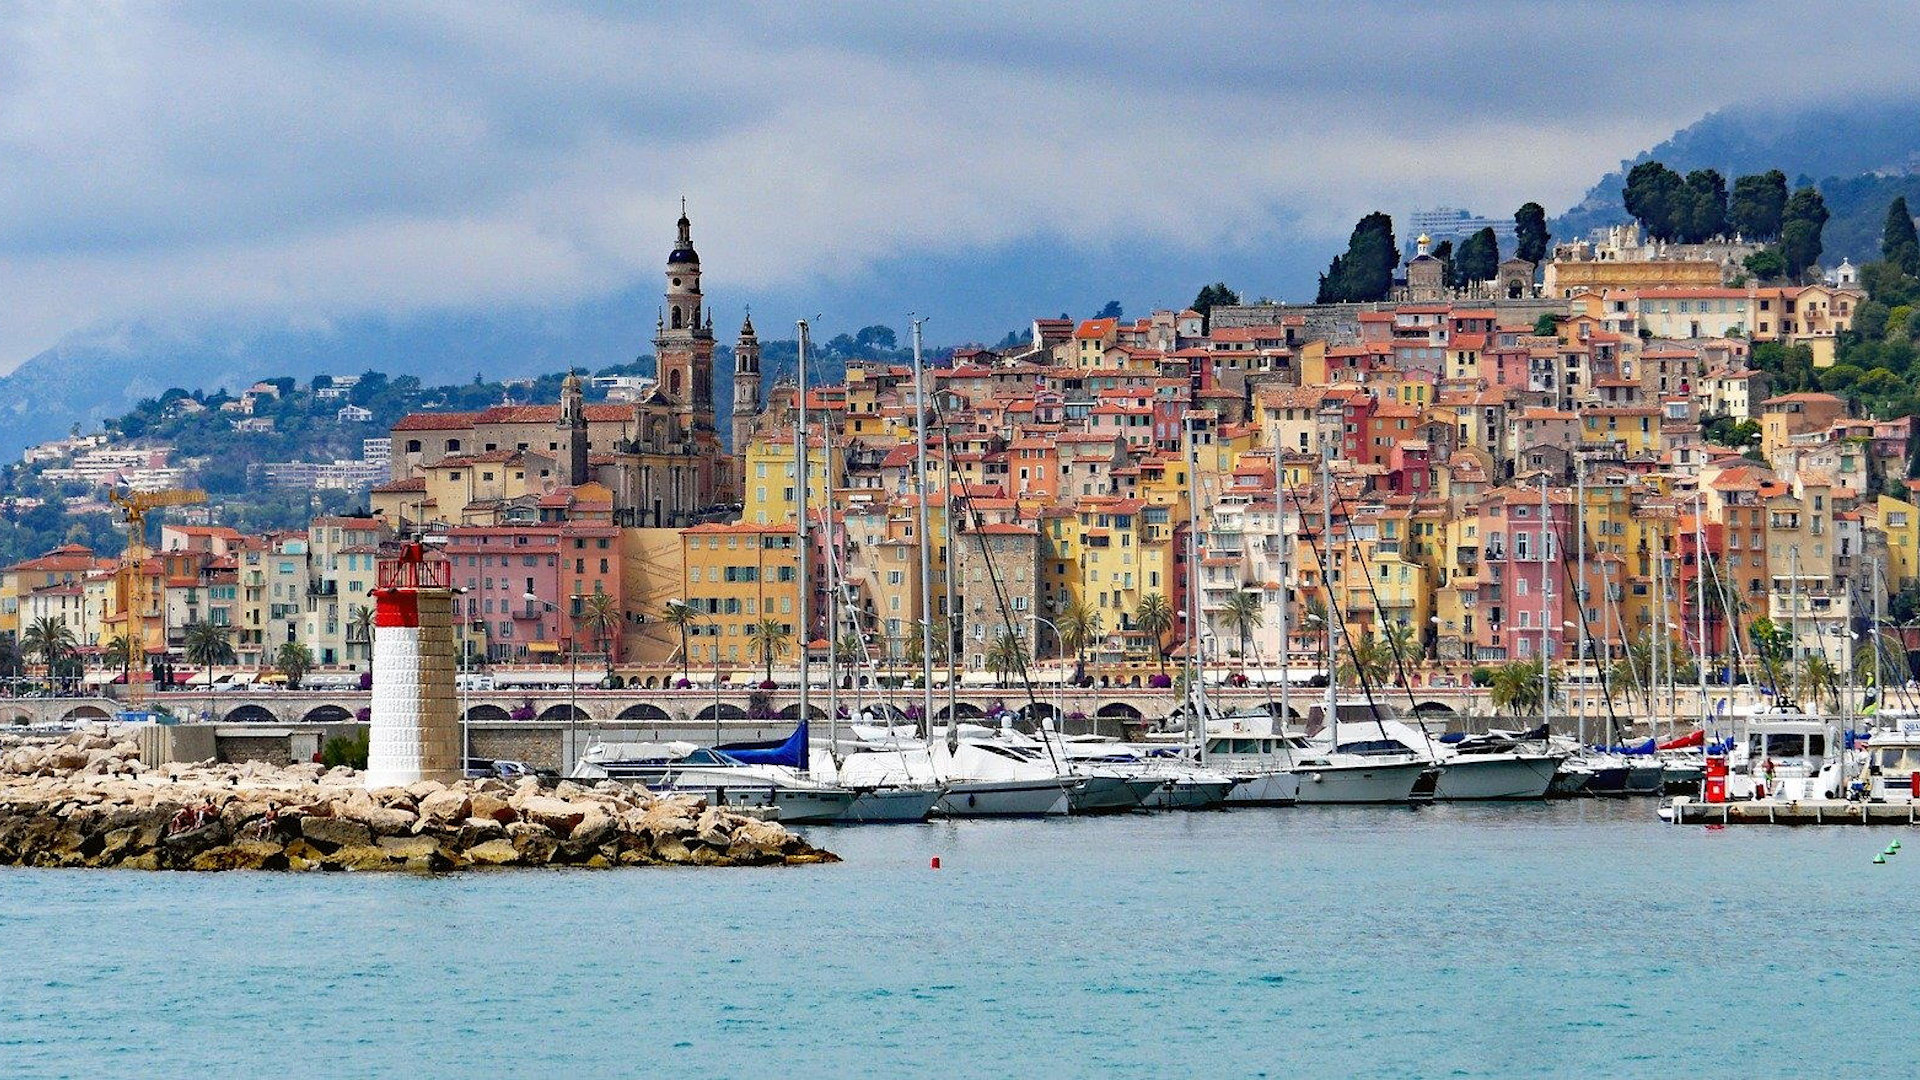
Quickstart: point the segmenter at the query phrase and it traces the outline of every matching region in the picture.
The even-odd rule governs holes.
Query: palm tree
[[[585,626],[590,630],[597,645],[602,651],[605,658],[606,673],[610,681],[613,671],[613,642],[622,617],[619,607],[613,596],[602,592],[596,592],[583,597],[580,613],[575,616],[576,622]]]
[[[1347,654],[1338,658],[1336,673],[1338,682],[1351,685],[1361,684],[1371,686],[1384,685],[1390,676],[1393,663],[1389,640],[1385,634],[1351,634],[1348,639],[1349,649]]]
[[[1381,633],[1381,640],[1386,649],[1386,659],[1392,667],[1389,677],[1398,685],[1403,683],[1402,670],[1409,661],[1416,659],[1414,625],[1405,621],[1393,621],[1386,624]]]
[[[792,640],[792,633],[785,625],[774,619],[767,618],[748,628],[749,652],[765,664],[765,681],[771,683],[773,663],[785,652]]]
[[[1257,592],[1242,589],[1234,592],[1228,600],[1221,616],[1222,623],[1226,628],[1235,632],[1239,640],[1243,670],[1251,633],[1264,624],[1263,602]]]
[[[74,634],[64,621],[51,617],[43,617],[32,620],[20,638],[20,650],[23,655],[40,657],[46,663],[50,688],[55,676],[55,668],[59,660],[73,652],[77,645]]]
[[[1837,674],[1834,667],[1824,654],[1815,651],[1803,660],[1797,680],[1798,687],[1807,697],[1810,702],[1817,703],[1824,694],[1838,709],[1838,685]]]
[[[131,667],[135,652],[130,638],[124,634],[112,636],[105,645],[102,659],[107,666],[120,669],[124,680],[131,683]]]
[[[1174,626],[1174,612],[1166,597],[1156,592],[1142,598],[1134,614],[1134,620],[1139,630],[1153,638],[1160,670],[1163,675],[1166,669],[1166,655],[1165,636]]]
[[[216,664],[232,662],[235,654],[231,642],[232,627],[201,621],[189,624],[184,633],[184,651],[188,661],[204,667],[207,676],[208,718],[212,718],[213,668]]]
[[[1003,683],[1008,673],[1023,670],[1029,661],[1025,639],[1011,629],[1002,629],[986,653],[985,662],[988,669],[994,673],[997,684]]]
[[[698,622],[698,612],[686,601],[676,599],[668,601],[664,607],[664,619],[678,630],[681,643],[680,652],[683,662],[683,679],[690,679],[690,653],[688,643],[690,628]]]
[[[350,608],[347,620],[348,641],[367,644],[368,655],[371,660],[374,635],[375,617],[372,608],[366,605],[354,605]]]
[[[275,668],[286,677],[289,689],[298,689],[301,679],[314,667],[314,659],[311,650],[304,644],[297,642],[287,642],[280,647],[275,660]]]
[[[849,630],[838,639],[835,646],[835,658],[838,663],[850,666],[857,666],[865,662],[867,655],[865,643],[859,633]]]
[[[1513,661],[1494,669],[1489,690],[1489,701],[1497,708],[1503,708],[1517,716],[1539,711],[1543,703],[1541,680],[1541,664],[1537,661]]]
[[[945,617],[938,617],[933,620],[931,632],[932,658],[935,665],[944,666],[947,662],[950,639],[950,629]],[[906,662],[911,666],[920,666],[925,658],[922,640],[916,626],[915,630],[907,637],[905,651]]]
[[[1084,648],[1103,633],[1104,628],[1100,614],[1082,599],[1076,597],[1065,608],[1056,622],[1063,647],[1076,654],[1076,667],[1084,669]]]

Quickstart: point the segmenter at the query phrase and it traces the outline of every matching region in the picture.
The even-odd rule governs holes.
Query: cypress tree
[[[1911,276],[1920,276],[1920,236],[1916,232],[1915,222],[1904,196],[1899,196],[1890,204],[1883,230],[1881,249],[1883,259],[1899,267],[1902,272]]]

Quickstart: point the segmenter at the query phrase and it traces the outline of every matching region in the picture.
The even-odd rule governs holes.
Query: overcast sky
[[[301,325],[360,315],[574,303],[656,276],[681,195],[689,197],[704,261],[729,289],[801,297],[915,254],[950,260],[1044,235],[1122,257],[1134,246],[1199,251],[1287,242],[1333,245],[1363,211],[1445,203],[1502,213],[1530,197],[1557,213],[1617,161],[1727,102],[1887,88],[1920,68],[1920,18],[1908,2],[1805,5],[1761,2],[1205,4],[1197,15],[1168,4],[961,3],[929,12],[901,3],[520,5],[471,0],[335,2],[41,3],[0,6],[0,371],[75,331],[131,319],[266,318]]]

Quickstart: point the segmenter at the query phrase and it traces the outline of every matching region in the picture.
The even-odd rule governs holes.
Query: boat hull
[[[1428,767],[1428,763],[1417,760],[1348,766],[1302,766],[1296,773],[1299,780],[1296,802],[1302,805],[1334,805],[1407,803],[1412,796],[1414,786]]]
[[[1153,809],[1180,810],[1212,809],[1223,805],[1232,789],[1237,785],[1231,780],[1217,781],[1176,778],[1159,787],[1148,797],[1143,805]]]
[[[1625,789],[1627,795],[1658,795],[1664,791],[1664,768],[1660,763],[1654,762],[1649,764],[1629,766]]]
[[[1443,762],[1434,792],[1436,801],[1532,800],[1544,798],[1562,760],[1554,756],[1502,755],[1483,758],[1466,755]]]
[[[1569,768],[1563,765],[1555,774],[1549,785],[1547,793],[1549,798],[1572,798],[1587,793],[1587,789],[1594,777],[1593,771],[1583,768]]]
[[[856,791],[856,797],[846,813],[836,821],[842,823],[913,823],[927,820],[939,799],[944,795],[945,789],[938,787],[881,787]]]
[[[1069,812],[1078,815],[1123,813],[1138,809],[1164,783],[1156,779],[1119,776],[1087,776],[1084,783],[1070,795]]]
[[[1226,806],[1283,806],[1292,805],[1297,801],[1300,784],[1299,777],[1287,772],[1266,772],[1243,776],[1226,797]]]
[[[1588,793],[1613,796],[1623,795],[1626,791],[1629,771],[1626,766],[1607,765],[1595,768],[1587,787]]]
[[[1066,814],[1070,807],[1070,795],[1076,784],[1056,779],[1041,781],[957,781],[950,784],[946,793],[936,803],[936,811],[951,817],[1040,817]]]
[[[739,807],[771,810],[777,820],[784,824],[820,824],[839,820],[850,810],[856,799],[855,792],[844,789],[804,789],[739,785],[719,785],[706,787],[693,784],[651,789],[666,793],[697,795],[717,807]]]

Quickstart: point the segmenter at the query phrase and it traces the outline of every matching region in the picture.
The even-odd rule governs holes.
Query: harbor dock
[[[1920,825],[1920,803],[1886,803],[1821,800],[1786,802],[1755,800],[1711,803],[1678,796],[1669,802],[1661,813],[1675,825]]]

